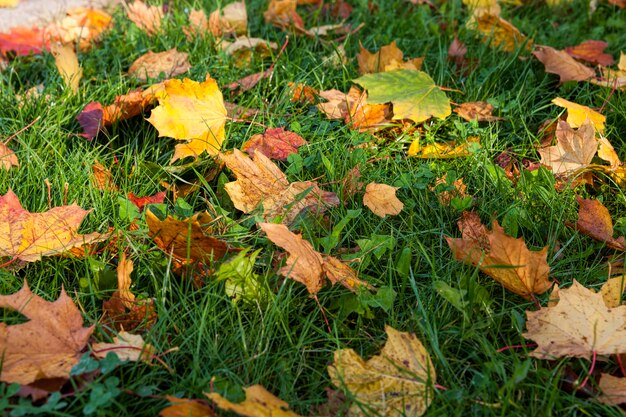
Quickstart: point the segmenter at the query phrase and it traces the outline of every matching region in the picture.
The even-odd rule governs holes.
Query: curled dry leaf
[[[522,238],[516,239],[505,234],[503,228],[494,220],[491,233],[481,224],[477,214],[473,212],[464,212],[462,219],[457,223],[462,233],[462,238],[457,239],[446,237],[447,242],[457,260],[478,267],[482,272],[491,277],[501,284],[507,289],[527,299],[531,299],[534,294],[541,294],[547,291],[552,284],[548,277],[550,268],[547,262],[547,246],[540,251],[530,251]]]
[[[118,335],[114,337],[112,343],[93,343],[91,346],[94,356],[101,359],[105,358],[110,351],[116,354],[120,360],[124,361],[126,360],[134,362],[140,361],[150,363],[156,351],[154,347],[144,341],[141,335],[135,335],[122,330]]]
[[[13,326],[0,323],[0,354],[2,361],[0,381],[25,385],[36,381],[57,378],[68,378],[72,367],[77,364],[90,336],[95,326],[83,327],[83,319],[79,310],[63,289],[58,299],[53,302],[49,302],[32,293],[25,281],[22,289],[12,295],[0,295],[0,307],[16,311],[30,320]]]
[[[180,140],[187,140],[186,144],[177,144],[171,162],[187,157],[197,157],[204,152],[214,156],[218,154],[225,136],[225,125],[227,114],[222,95],[215,80],[207,76],[206,81],[199,83],[189,79],[172,79],[164,81],[164,91],[156,96],[160,105],[153,109],[151,115],[147,120],[159,131],[159,136],[165,136]]]
[[[548,46],[543,46],[537,45],[532,53],[536,58],[544,64],[546,72],[559,75],[561,84],[570,81],[585,81],[595,76],[595,72],[590,68],[578,62],[565,52],[557,50]]]
[[[559,121],[556,129],[557,145],[543,148],[538,151],[541,156],[541,164],[551,167],[555,174],[559,174],[570,173],[580,168],[584,168],[590,164],[598,149],[598,141],[595,136],[594,127],[588,119],[580,128],[576,130],[572,129],[568,123],[563,121]]]
[[[576,46],[565,48],[565,52],[574,58],[588,62],[594,65],[610,66],[614,63],[614,59],[612,55],[603,52],[608,47],[608,43],[603,41],[593,40],[587,40]]]
[[[305,285],[310,294],[317,294],[323,287],[325,283],[325,276],[333,285],[338,283],[355,293],[358,288],[374,289],[372,286],[358,278],[356,272],[336,258],[326,255],[322,255],[314,249],[310,242],[303,239],[301,235],[292,233],[284,224],[259,223],[259,227],[266,233],[269,240],[289,253],[286,264],[279,272],[281,274]]]
[[[159,32],[161,28],[161,23],[164,16],[161,6],[147,5],[141,1],[137,0],[130,4],[124,3],[124,7],[128,17],[137,27],[149,35],[153,35]]]
[[[311,87],[301,83],[287,82],[291,96],[291,102],[298,103],[316,103],[318,95],[318,91]]]
[[[131,274],[134,269],[133,262],[129,259],[127,259],[125,254],[123,251],[118,262],[117,271],[118,289],[117,293],[126,308],[132,309],[135,304],[135,295],[131,292],[130,287],[132,283]]]
[[[493,122],[503,120],[501,117],[493,116],[492,111],[493,113],[494,108],[491,104],[481,101],[476,102],[467,102],[461,104],[453,111],[460,115],[459,116],[468,121],[475,120],[480,121]]]
[[[387,185],[372,182],[372,183],[367,184],[363,198],[363,204],[369,208],[376,215],[383,218],[389,215],[397,215],[403,210],[404,205],[396,196],[396,191],[400,188]]]
[[[389,417],[412,416],[420,416],[424,414],[435,396],[433,386],[436,382],[436,373],[430,357],[421,341],[412,333],[401,332],[389,326],[384,327],[388,338],[380,354],[366,361],[352,349],[339,349],[334,354],[334,363],[327,368],[333,385],[350,392],[357,402],[350,407],[347,415],[355,417],[374,415]]]
[[[16,154],[7,146],[3,143],[0,143],[0,169],[9,170],[13,167],[19,167],[19,161]]]
[[[611,248],[623,251],[626,250],[626,240],[622,235],[617,239],[613,237],[614,231],[611,216],[607,208],[599,200],[583,199],[577,195],[577,200],[580,206],[578,215],[579,215],[576,225],[576,229],[582,233],[592,238],[606,243]]]
[[[594,353],[598,355],[606,355],[617,354],[626,352],[626,306],[622,306],[610,308],[606,306],[601,294],[586,288],[574,280],[571,288],[559,288],[559,301],[555,306],[542,308],[537,311],[527,311],[527,331],[523,336],[536,342],[538,346],[530,355],[542,359],[553,359],[565,356],[570,357],[577,357],[589,359]]]
[[[423,62],[423,58],[415,58],[405,62],[403,58],[404,54],[397,46],[395,40],[392,43],[381,47],[379,51],[375,53],[371,53],[360,44],[360,52],[357,58],[359,69],[361,75],[365,74],[389,71],[399,69],[405,69],[420,70]]]
[[[289,183],[286,176],[271,160],[258,151],[252,159],[235,148],[232,152],[220,155],[220,157],[236,177],[236,181],[225,184],[224,188],[232,200],[235,207],[245,213],[251,213],[262,204],[263,208],[262,217],[267,220],[273,219],[277,216],[283,216],[283,223],[290,224],[300,212],[307,208],[312,207],[322,211],[325,205],[332,206],[338,205],[339,201],[335,193],[321,191],[316,182],[310,181]]]
[[[289,410],[289,405],[284,401],[275,396],[268,391],[261,385],[255,385],[244,388],[246,399],[239,403],[234,403],[228,400],[217,393],[206,393],[205,395],[215,403],[219,408],[227,411],[231,411],[245,417],[303,417],[298,414]]]
[[[67,251],[75,247],[103,240],[106,237],[98,233],[83,235],[77,233],[78,228],[83,219],[91,210],[84,210],[75,204],[53,208],[44,213],[30,213],[22,207],[17,196],[10,189],[4,196],[0,196],[0,258],[9,258],[29,262],[39,261],[43,256],[56,255]]]
[[[615,405],[626,404],[626,378],[622,377],[615,377],[608,374],[602,374],[599,383],[599,387],[603,394],[597,398],[598,401],[605,404]]]
[[[426,145],[422,146],[419,138],[412,142],[408,150],[408,156],[426,159],[444,159],[470,156],[473,154],[469,149],[474,146],[480,147],[480,138],[476,136],[469,137],[465,143],[458,144],[457,142],[451,141]]]
[[[246,152],[251,156],[254,156],[255,152],[260,152],[269,158],[278,160],[285,161],[290,154],[297,154],[299,147],[307,144],[306,140],[299,135],[293,132],[286,131],[282,128],[269,128],[262,134],[256,134],[243,144],[242,150]]]
[[[111,173],[109,169],[106,168],[100,163],[96,160],[92,166],[92,170],[91,181],[93,186],[97,189],[103,191],[118,191],[118,187],[116,186]]]
[[[160,417],[218,417],[212,407],[198,400],[179,398],[172,396],[166,396],[166,399],[172,404],[159,412]]]
[[[320,97],[328,101],[317,104],[317,107],[327,118],[332,120],[337,119],[344,119],[349,114],[349,110],[360,95],[360,91],[353,87],[348,94],[342,92],[338,90],[334,89],[319,92],[319,97]]]
[[[485,13],[481,15],[476,15],[468,23],[469,27],[478,31],[483,35],[483,41],[487,43],[494,48],[499,48],[506,52],[513,52],[525,44],[525,49],[529,50],[532,44],[532,40],[528,40],[514,25],[497,15]]]
[[[188,71],[192,67],[188,61],[188,53],[184,52],[179,52],[174,48],[166,51],[157,53],[150,51],[135,60],[131,65],[128,71],[129,75],[135,76],[139,80],[144,82],[151,78],[157,78],[163,73],[168,78],[174,77]]]
[[[55,59],[55,65],[66,87],[67,87],[71,90],[73,94],[77,94],[79,88],[79,84],[83,74],[82,68],[80,67],[77,56],[72,46],[68,45],[63,45],[56,43],[52,43],[50,50]]]

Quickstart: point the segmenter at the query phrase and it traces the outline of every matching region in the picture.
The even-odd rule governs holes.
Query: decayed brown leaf
[[[118,286],[118,295],[125,307],[132,309],[135,304],[135,295],[129,290],[132,283],[131,274],[134,269],[133,262],[129,259],[127,259],[125,254],[123,251],[118,262],[117,272]]]
[[[0,258],[8,258],[20,260],[26,262],[32,262],[40,260],[42,256],[57,255],[78,246],[102,240],[104,236],[98,233],[93,233],[85,235],[78,234],[77,230],[84,217],[88,214],[90,210],[84,210],[75,204],[53,208],[43,213],[30,213],[22,207],[17,196],[10,189],[4,196],[0,196]]]
[[[263,15],[266,22],[283,29],[293,28],[302,32],[306,32],[302,18],[299,15],[296,10],[297,4],[297,0],[270,0],[268,4],[268,8]]]
[[[400,69],[409,69],[418,70],[422,67],[423,58],[415,58],[405,62],[403,59],[404,54],[397,46],[395,40],[392,43],[381,47],[379,51],[375,53],[371,53],[360,44],[360,52],[357,58],[360,74],[374,73]]]
[[[162,72],[166,77],[170,78],[187,72],[192,67],[188,61],[188,53],[184,52],[179,52],[174,48],[163,52],[156,53],[149,51],[134,61],[131,65],[128,71],[129,75],[135,76],[139,80],[144,82],[151,78],[158,78]]]
[[[571,172],[589,165],[598,150],[598,141],[595,136],[595,131],[593,126],[588,119],[579,129],[575,130],[571,128],[567,122],[559,121],[556,129],[557,145],[543,148],[538,151],[541,156],[541,163],[552,168],[554,174],[561,174]]]
[[[615,377],[608,374],[602,374],[599,383],[599,387],[603,394],[596,399],[605,404],[615,405],[626,404],[626,378],[622,377]]]
[[[154,241],[160,249],[183,264],[191,264],[199,262],[209,263],[214,260],[222,259],[231,249],[227,243],[207,234],[207,226],[214,220],[207,212],[197,213],[189,219],[177,220],[170,216],[162,221],[153,213],[149,209],[146,213],[146,222],[148,226],[148,234]]]
[[[480,15],[474,15],[473,19],[468,23],[470,27],[474,28],[482,34],[484,41],[489,43],[489,45],[495,48],[500,48],[504,51],[509,52],[513,52],[525,43],[525,48],[530,49],[532,44],[532,40],[527,40],[526,36],[521,33],[518,29],[509,22],[497,15],[487,13]]]
[[[118,188],[113,179],[111,172],[100,163],[96,160],[92,166],[92,173],[91,180],[94,187],[99,190],[104,191],[104,190],[111,191],[118,191]]]
[[[159,32],[161,28],[161,23],[164,15],[161,6],[151,6],[146,4],[139,0],[135,0],[132,4],[123,3],[128,17],[136,25],[148,35],[153,35]]]
[[[396,191],[400,188],[384,184],[381,184],[372,182],[372,183],[367,184],[363,198],[363,204],[369,208],[376,215],[383,218],[389,215],[397,215],[402,211],[404,204],[396,196]]]
[[[262,134],[256,134],[243,144],[242,150],[246,152],[251,156],[254,156],[255,152],[260,152],[269,158],[279,160],[286,161],[290,154],[297,154],[300,146],[307,144],[306,140],[296,133],[287,131],[282,128],[269,128]]]
[[[239,93],[250,90],[255,86],[263,79],[272,77],[273,72],[273,68],[269,68],[269,69],[249,75],[238,80],[233,82],[226,86],[226,88],[235,93]]]
[[[543,46],[537,45],[532,53],[536,58],[544,64],[546,72],[559,75],[561,84],[570,81],[582,81],[590,79],[595,76],[595,72],[590,68],[578,62],[564,51],[559,51],[548,46]]]
[[[222,36],[227,34],[244,35],[248,33],[247,24],[247,14],[245,2],[242,0],[242,1],[230,3],[222,8],[211,13],[208,20],[208,30],[216,37]]]
[[[7,146],[3,143],[0,143],[0,169],[9,170],[13,167],[19,167],[19,161],[16,154]]]
[[[481,101],[476,102],[466,102],[461,104],[453,111],[460,115],[459,116],[468,121],[475,120],[480,121],[492,122],[502,120],[504,119],[500,117],[493,116],[492,111],[493,113],[494,108],[491,104]]]
[[[463,67],[467,65],[467,59],[464,57],[467,53],[467,48],[456,36],[450,45],[448,49],[448,59],[453,62],[454,62],[457,67]]]
[[[457,223],[462,233],[462,238],[457,239],[446,237],[447,242],[453,252],[455,259],[480,268],[483,273],[490,276],[509,290],[527,299],[531,299],[534,294],[541,294],[548,290],[552,284],[548,277],[550,268],[547,262],[547,246],[540,251],[529,251],[522,238],[516,239],[505,234],[503,228],[494,220],[491,233],[481,224],[477,214],[464,212],[462,219]]]
[[[605,66],[609,66],[614,63],[614,59],[612,55],[603,52],[608,47],[608,43],[603,41],[591,40],[587,40],[576,46],[565,48],[565,52],[574,58],[588,62],[595,65],[597,64]]]
[[[63,289],[58,299],[53,302],[49,302],[32,293],[25,281],[22,289],[13,295],[0,295],[0,308],[15,310],[29,319],[26,323],[11,325],[0,323],[0,354],[2,361],[0,381],[25,385],[40,380],[56,378],[68,378],[71,368],[77,363],[95,326],[84,327],[81,313]]]
[[[602,295],[586,288],[575,280],[570,288],[559,288],[559,300],[556,306],[543,308],[537,311],[527,311],[527,331],[523,336],[536,342],[538,346],[530,355],[543,359],[553,359],[564,356],[585,358],[589,359],[593,354],[604,355],[618,354],[626,352],[626,306],[622,306],[610,308],[605,305]]]
[[[289,405],[284,401],[275,396],[268,391],[261,385],[254,385],[249,387],[244,388],[246,399],[242,402],[238,403],[234,403],[228,400],[217,393],[206,393],[205,395],[214,402],[221,409],[234,412],[242,416],[249,417],[303,417],[298,414],[289,410]]]
[[[62,45],[58,43],[52,43],[50,49],[51,52],[55,59],[55,64],[64,83],[75,95],[78,92],[80,80],[81,80],[83,72],[79,64],[77,56],[72,46],[68,45]]]
[[[384,327],[388,338],[380,354],[373,357],[366,361],[352,349],[343,349],[335,351],[333,364],[327,368],[333,384],[348,391],[355,397],[356,403],[351,406],[347,415],[353,417],[361,417],[375,415],[387,417],[418,416],[424,414],[434,397],[433,386],[436,382],[436,373],[431,359],[423,344],[414,334],[399,331],[389,326]]]
[[[336,258],[318,253],[309,242],[303,239],[301,235],[292,233],[284,224],[259,223],[259,227],[266,233],[269,240],[289,253],[285,266],[280,269],[279,273],[305,285],[310,294],[317,294],[323,287],[325,283],[325,276],[333,285],[339,283],[351,291],[356,292],[359,287],[372,289],[373,287],[357,277],[356,272]]]
[[[129,333],[125,331],[121,331],[118,335],[114,337],[112,343],[93,343],[91,346],[94,356],[101,359],[107,356],[110,351],[116,354],[120,360],[126,360],[136,362],[141,360],[145,362],[150,363],[156,351],[154,347],[144,341],[142,336]]]
[[[173,397],[174,396],[166,396],[166,399],[172,404],[159,412],[160,417],[219,417],[213,410],[213,408],[197,400]]]
[[[256,153],[252,159],[237,149],[219,156],[234,174],[238,180],[226,184],[224,188],[232,200],[235,207],[245,213],[250,213],[258,208],[262,203],[263,209],[262,217],[267,220],[273,219],[277,216],[283,216],[283,223],[290,224],[301,211],[310,207],[314,207],[320,210],[324,205],[333,206],[339,203],[337,196],[333,193],[321,191],[316,182],[310,181],[289,183],[285,175],[271,160],[261,153]],[[307,192],[305,196],[300,198],[299,194]]]
[[[225,125],[227,114],[222,94],[215,80],[207,76],[206,80],[200,83],[189,79],[172,79],[164,81],[164,91],[156,96],[160,105],[153,109],[147,121],[157,128],[159,135],[188,141],[182,144],[177,144],[171,162],[187,157],[192,157],[196,158],[204,152],[210,155],[218,154],[225,136]]]
[[[577,195],[577,200],[580,205],[576,227],[580,232],[594,239],[605,242],[611,248],[624,251],[626,248],[626,240],[622,235],[617,239],[613,237],[614,231],[611,216],[607,208],[598,200],[584,199]]]

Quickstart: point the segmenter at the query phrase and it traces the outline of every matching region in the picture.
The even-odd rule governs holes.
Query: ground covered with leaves
[[[317,416],[622,415],[626,403],[625,200],[626,69],[624,1],[560,2],[381,0],[310,1],[272,0],[217,4],[211,2],[129,3],[108,10],[72,9],[65,19],[39,28],[17,28],[0,36],[0,303],[0,411],[9,415]]]

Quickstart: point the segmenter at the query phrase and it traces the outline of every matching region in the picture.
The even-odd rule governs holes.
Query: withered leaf
[[[503,120],[501,117],[493,116],[492,111],[493,113],[494,108],[491,104],[481,101],[476,102],[468,102],[462,103],[457,107],[453,111],[460,115],[459,116],[468,121],[475,120],[480,121],[492,122],[496,121]]]
[[[595,72],[590,68],[578,62],[564,51],[559,51],[548,46],[541,46],[537,45],[532,53],[536,58],[544,64],[546,72],[559,75],[561,84],[570,81],[582,81],[587,80],[595,76]]]
[[[179,398],[172,396],[166,396],[166,399],[172,404],[159,412],[160,417],[218,417],[213,408],[203,402],[196,400],[183,398]]]
[[[121,331],[118,335],[114,337],[112,343],[93,343],[91,346],[94,356],[102,359],[106,357],[109,352],[113,352],[122,361],[126,360],[136,362],[141,360],[150,364],[152,357],[156,351],[154,347],[144,341],[142,336],[129,333],[125,331]]]
[[[156,79],[163,73],[165,77],[170,78],[187,72],[192,67],[188,61],[188,53],[178,51],[174,48],[169,50],[157,53],[150,51],[135,60],[129,68],[128,73],[134,76],[139,80],[144,82],[150,79]]]
[[[554,174],[561,174],[574,171],[580,168],[586,167],[590,164],[598,149],[598,141],[595,136],[595,131],[593,126],[588,119],[579,129],[575,130],[571,128],[567,122],[559,121],[556,129],[557,145],[543,148],[538,151],[541,156],[541,163],[552,168]]]
[[[596,399],[605,404],[615,405],[626,404],[626,378],[622,377],[615,377],[608,374],[602,374],[599,383],[599,387],[603,394]]]
[[[361,75],[370,73],[374,73],[399,69],[410,69],[417,70],[421,69],[423,58],[416,58],[406,62],[403,61],[404,54],[397,46],[395,40],[391,44],[383,46],[375,53],[371,53],[360,44],[360,52],[357,58],[359,69]]]
[[[124,3],[124,7],[126,11],[128,18],[136,25],[148,35],[153,35],[159,32],[161,28],[161,23],[164,16],[161,6],[147,5],[140,0],[136,0],[130,4]]]
[[[255,152],[261,152],[268,158],[285,161],[290,154],[298,154],[298,147],[307,144],[306,140],[299,135],[293,132],[287,131],[282,128],[269,128],[262,134],[256,134],[243,144],[242,150],[246,152],[251,156],[254,156]]]
[[[594,239],[605,242],[608,247],[622,251],[626,250],[626,240],[622,235],[617,239],[613,237],[614,232],[612,219],[608,209],[598,200],[586,199],[576,196],[577,200],[580,206],[578,215],[579,215],[576,225],[576,229],[582,233]]]
[[[3,143],[0,143],[0,169],[9,170],[13,167],[19,167],[19,161],[16,154],[7,146]]]
[[[396,192],[399,187],[395,187],[384,184],[381,184],[372,182],[372,183],[367,184],[363,200],[364,205],[368,207],[372,212],[378,216],[383,218],[389,215],[397,215],[402,211],[404,204],[396,196]]]
[[[605,66],[609,66],[614,63],[614,59],[612,55],[603,52],[608,47],[608,43],[603,41],[593,40],[587,40],[576,46],[565,48],[565,52],[574,58],[588,62],[595,65],[597,64]]]
[[[234,412],[242,416],[249,417],[303,417],[298,414],[289,410],[289,405],[285,402],[272,394],[260,385],[255,385],[244,388],[246,399],[242,402],[238,403],[234,403],[228,400],[217,393],[206,393],[205,395],[214,402],[221,409]]]

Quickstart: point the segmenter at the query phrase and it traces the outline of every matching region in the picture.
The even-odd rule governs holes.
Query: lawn
[[[457,223],[465,211],[475,212],[490,231],[496,220],[512,238],[521,238],[532,252],[546,248],[550,279],[566,290],[575,281],[597,292],[610,277],[622,277],[624,247],[576,227],[580,198],[602,201],[613,221],[615,239],[626,234],[626,204],[623,168],[595,156],[575,169],[558,174],[559,166],[546,164],[538,149],[558,142],[540,127],[566,118],[565,109],[551,102],[558,97],[593,109],[606,117],[603,134],[620,158],[626,158],[626,95],[623,90],[577,80],[562,82],[532,54],[536,44],[563,50],[587,40],[605,40],[616,65],[626,42],[626,10],[601,0],[593,12],[585,1],[549,6],[542,2],[502,2],[500,15],[527,36],[509,49],[471,28],[472,9],[458,0],[418,4],[403,0],[350,0],[349,31],[324,37],[295,30],[292,22],[280,28],[264,20],[267,1],[246,1],[249,36],[277,43],[267,54],[230,55],[221,49],[219,36],[186,32],[190,10],[202,9],[208,14],[223,5],[208,2],[178,1],[169,3],[160,28],[151,35],[131,21],[121,6],[112,11],[113,23],[91,46],[77,53],[83,75],[76,93],[66,86],[49,52],[9,57],[0,73],[0,140],[16,153],[20,166],[0,170],[0,195],[12,190],[26,210],[39,213],[74,202],[88,212],[78,232],[105,234],[102,240],[86,248],[26,262],[7,250],[9,238],[0,236],[0,295],[14,294],[27,282],[34,294],[48,301],[57,300],[63,287],[81,312],[85,326],[96,326],[70,374],[39,399],[16,395],[21,386],[1,375],[0,410],[10,416],[35,415],[155,416],[170,404],[166,396],[195,399],[206,415],[228,415],[204,395],[215,392],[237,403],[245,398],[243,389],[259,383],[300,415],[380,415],[344,384],[333,384],[328,371],[337,350],[350,348],[365,359],[379,354],[387,339],[385,326],[416,335],[430,356],[436,379],[421,380],[405,401],[427,400],[426,416],[528,416],[623,415],[623,409],[600,402],[602,373],[623,378],[626,349],[601,352],[593,345],[587,355],[554,354],[549,358],[530,356],[539,342],[525,336],[528,312],[547,310],[551,289],[516,294],[486,274],[483,267],[456,260],[447,239],[462,237]],[[89,102],[112,104],[116,98],[169,77],[141,81],[126,73],[133,62],[148,51],[161,52],[173,48],[186,53],[192,69],[176,78],[204,82],[210,75],[226,101],[258,112],[226,118],[222,153],[240,148],[254,135],[279,126],[307,141],[283,161],[273,161],[290,182],[314,181],[322,191],[336,193],[336,204],[322,205],[320,193],[309,182],[274,216],[267,216],[268,195],[244,213],[226,185],[239,177],[222,157],[205,153],[171,162],[177,142],[147,121],[152,112],[112,123],[88,141],[77,118]],[[453,104],[487,101],[500,121],[465,121],[457,112],[419,122],[388,119],[371,129],[359,129],[348,120],[329,119],[315,104],[325,101],[314,95],[312,102],[294,100],[292,83],[305,85],[319,92],[335,89],[345,93],[358,84],[360,44],[372,53],[395,41],[405,60],[423,56],[422,68]],[[154,308],[149,318],[136,312],[132,331],[154,347],[150,363],[97,356],[96,342],[109,342],[121,328],[102,307],[118,288],[118,269],[124,258],[133,263],[131,290],[138,305]],[[301,251],[288,262],[283,247],[258,224],[282,222],[325,257],[350,268],[366,284],[325,285],[318,291],[293,280]],[[198,243],[190,217],[204,211],[203,232],[226,243],[231,251],[219,259],[179,259],[169,245],[164,249],[148,223],[170,217],[183,223],[178,249],[191,258]],[[373,182],[393,186],[404,208],[397,214],[378,216],[363,203],[363,187]],[[342,22],[333,10],[305,4],[297,9],[306,28]],[[409,147],[417,140],[421,147],[452,142],[464,151],[451,158],[409,156]],[[230,92],[227,85],[270,67],[274,70],[247,91]],[[165,200],[138,210],[127,195],[148,196],[167,190]],[[16,215],[0,205],[0,232],[8,236]],[[5,307],[1,321],[10,327],[26,322],[25,316]],[[623,306],[614,308],[623,321],[614,325],[621,346],[626,346]],[[447,51],[456,36],[468,51],[455,59]],[[573,332],[586,325],[564,316],[560,321]],[[495,261],[495,269],[505,273],[523,266]],[[101,164],[106,180],[99,186],[92,167]],[[315,203],[298,214],[293,207],[310,198]],[[459,178],[466,186],[465,197],[454,184]],[[39,95],[25,94],[38,85]]]

